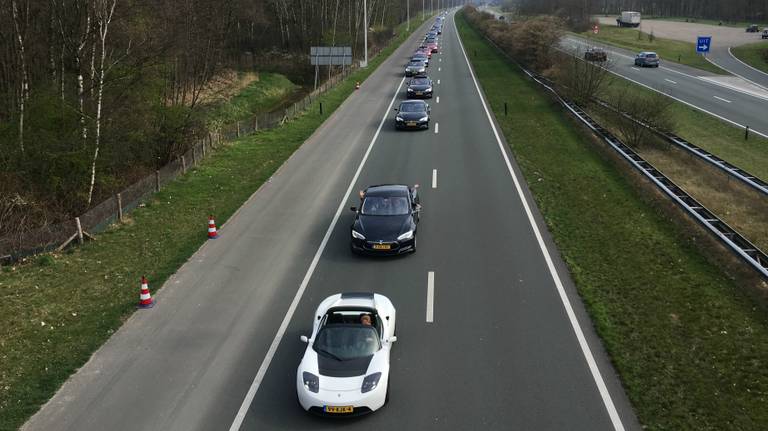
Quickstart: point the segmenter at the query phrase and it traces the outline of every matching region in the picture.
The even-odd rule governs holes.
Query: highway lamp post
[[[364,60],[360,67],[365,68],[368,64],[368,58],[367,37],[368,27],[367,4],[367,0],[363,0],[364,23]]]
[[[409,6],[410,0],[406,0],[407,19],[407,31],[411,30],[410,29],[410,13]]]
[[[425,0],[422,0],[422,20],[425,20]]]

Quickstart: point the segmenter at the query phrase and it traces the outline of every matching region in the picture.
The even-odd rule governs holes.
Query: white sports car
[[[311,337],[301,336],[301,340],[308,345],[297,371],[296,383],[299,403],[305,410],[322,415],[337,416],[357,416],[377,410],[386,403],[388,396],[390,349],[395,340],[395,309],[389,299],[383,295],[371,293],[343,293],[327,297],[316,310]]]

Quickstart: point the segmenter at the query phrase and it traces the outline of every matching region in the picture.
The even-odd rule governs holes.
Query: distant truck
[[[636,27],[640,26],[641,16],[640,12],[628,11],[622,11],[620,17],[616,19],[618,27]]]

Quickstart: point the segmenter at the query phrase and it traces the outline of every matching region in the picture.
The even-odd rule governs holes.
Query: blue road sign
[[[699,36],[697,40],[697,48],[696,46],[697,53],[706,53],[710,51],[711,41],[712,37],[710,36]]]

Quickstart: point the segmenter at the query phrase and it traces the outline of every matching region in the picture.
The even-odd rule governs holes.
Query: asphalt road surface
[[[516,165],[507,161],[506,145],[498,140],[474,83],[450,16],[440,41],[442,52],[434,56],[428,71],[437,85],[431,104],[433,123],[429,131],[401,132],[394,130],[392,105],[405,97],[403,65],[427,27],[422,28],[381,66],[294,155],[220,230],[220,239],[206,243],[159,292],[157,307],[137,312],[23,429],[32,430],[197,430],[314,429],[557,430],[639,429],[636,418],[597,338],[570,279],[524,184],[517,187],[512,172],[522,181]],[[392,351],[390,403],[370,416],[352,420],[328,420],[307,415],[296,403],[295,372],[305,346],[298,337],[309,333],[313,310],[327,296],[342,291],[375,291],[387,295],[397,307],[398,340]],[[416,254],[398,258],[378,259],[355,257],[349,251],[349,229],[353,216],[347,207],[358,204],[357,190],[376,183],[420,184],[423,207]],[[434,322],[427,322],[427,278],[434,272]]]
[[[640,68],[634,66],[635,52],[589,41],[579,37],[570,35],[563,38],[560,46],[567,52],[583,55],[583,51],[591,46],[599,45],[608,52],[611,73],[664,94],[690,106],[710,114],[740,127],[748,126],[754,132],[768,138],[768,91],[735,77],[725,77],[675,63],[662,61],[660,68]]]

